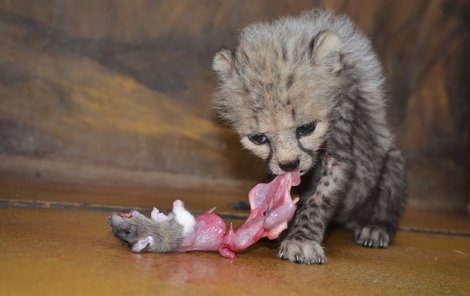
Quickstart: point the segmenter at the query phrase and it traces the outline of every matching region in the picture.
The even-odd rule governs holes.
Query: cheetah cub
[[[279,258],[298,263],[313,264],[325,263],[326,258],[322,246],[325,230],[331,221],[353,231],[354,242],[365,247],[383,248],[388,246],[394,237],[407,196],[403,156],[397,148],[386,121],[382,69],[369,41],[347,17],[320,10],[312,10],[295,17],[285,17],[271,23],[256,23],[245,28],[241,33],[238,46],[234,51],[224,49],[216,54],[212,63],[220,84],[214,103],[222,118],[229,122],[240,136],[244,147],[264,160],[272,173],[276,175],[298,169],[302,176],[299,206],[278,251]]]

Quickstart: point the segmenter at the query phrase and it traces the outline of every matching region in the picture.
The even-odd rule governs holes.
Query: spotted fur
[[[325,229],[331,221],[336,221],[353,231],[355,243],[369,247],[386,247],[393,239],[406,198],[406,183],[404,175],[404,162],[386,122],[382,70],[368,40],[348,18],[319,10],[313,10],[296,17],[286,17],[270,23],[257,23],[249,26],[241,32],[239,44],[235,51],[224,49],[214,56],[213,68],[218,75],[220,86],[214,103],[222,118],[228,121],[240,135],[243,146],[265,160],[272,174],[280,174],[287,170],[299,169],[302,173],[301,200],[299,207],[279,250],[279,257],[293,262],[306,263],[323,263],[326,259],[322,246]]]

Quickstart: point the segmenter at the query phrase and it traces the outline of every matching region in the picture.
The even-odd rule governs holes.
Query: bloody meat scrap
[[[277,238],[282,231],[287,228],[287,223],[295,213],[298,197],[292,198],[290,192],[292,186],[296,186],[300,184],[299,172],[290,172],[276,177],[272,182],[259,184],[250,190],[249,199],[251,211],[246,221],[234,231],[231,224],[228,231],[222,218],[211,210],[195,217],[186,210],[182,201],[176,200],[173,204],[172,214],[166,215],[154,207],[150,219],[135,211],[126,214],[114,213],[109,217],[109,222],[115,235],[131,246],[134,252],[159,252],[218,251],[224,257],[235,258],[235,253],[243,251],[263,237],[271,239]]]

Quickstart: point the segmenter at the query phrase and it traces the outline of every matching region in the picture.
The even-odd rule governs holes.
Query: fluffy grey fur
[[[298,169],[302,175],[300,206],[279,249],[278,257],[294,262],[310,264],[324,262],[326,258],[321,245],[327,225],[334,220],[354,232],[354,242],[367,247],[387,247],[395,235],[399,219],[406,200],[406,184],[404,174],[404,159],[395,146],[393,137],[386,123],[382,70],[368,40],[348,18],[319,10],[313,10],[296,17],[286,17],[271,23],[258,23],[249,26],[242,31],[236,51],[223,50],[216,54],[213,64],[221,86],[214,102],[222,117],[227,120],[240,135],[244,147],[265,160],[271,172],[275,174]]]
[[[134,253],[149,252],[156,252],[160,253],[174,251],[183,239],[183,226],[177,222],[174,218],[168,219],[167,221],[157,222],[144,216],[135,210],[131,212],[132,216],[129,218],[120,217],[118,213],[113,213],[109,218],[109,224],[111,225],[113,234],[122,241],[129,245]]]

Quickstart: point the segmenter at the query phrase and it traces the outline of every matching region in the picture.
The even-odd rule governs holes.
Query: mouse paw
[[[187,235],[193,231],[196,224],[195,218],[194,217],[190,212],[185,209],[184,204],[181,200],[176,200],[173,204],[173,212],[175,219],[177,223],[183,226],[183,236]]]
[[[156,208],[154,207],[151,213],[151,219],[156,222],[163,222],[168,220],[172,217],[169,215],[167,215],[161,212]]]

